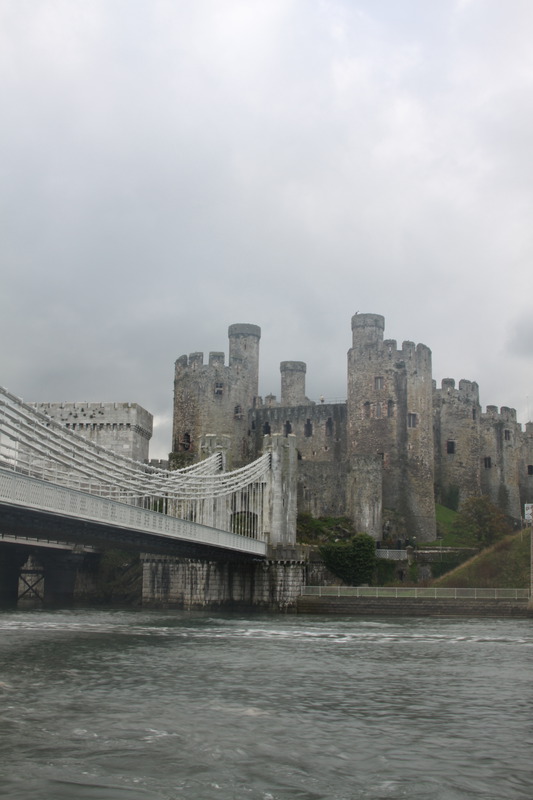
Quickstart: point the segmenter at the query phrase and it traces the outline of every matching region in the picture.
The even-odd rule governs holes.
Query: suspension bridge
[[[41,413],[5,389],[0,388],[0,536],[6,536],[93,546],[129,546],[145,552],[189,557],[237,559],[265,559],[268,545],[294,542],[291,522],[292,492],[287,495],[287,456],[281,451],[288,446],[274,437],[267,437],[264,454],[250,465],[226,472],[224,453],[216,452],[193,466],[171,471],[132,461],[92,442]]]

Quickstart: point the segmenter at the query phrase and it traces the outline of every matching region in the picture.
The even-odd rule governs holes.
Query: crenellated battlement
[[[444,378],[441,382],[441,387],[437,389],[436,382],[434,382],[434,390],[437,396],[450,399],[455,398],[464,402],[479,405],[479,387],[477,383],[466,379],[461,379],[457,389],[455,380],[452,378]]]
[[[489,420],[494,420],[511,423],[517,423],[517,414],[515,409],[509,407],[503,406],[499,409],[498,406],[492,405],[487,405],[485,413],[482,413],[482,419]]]
[[[95,443],[138,461],[147,461],[149,443],[153,430],[153,415],[136,403],[126,402],[89,402],[77,401],[68,402],[28,403],[34,408],[67,428],[83,435]]]

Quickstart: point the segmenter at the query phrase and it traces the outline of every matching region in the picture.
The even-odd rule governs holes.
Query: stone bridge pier
[[[142,607],[192,609],[222,609],[231,610],[255,608],[271,611],[290,611],[296,609],[296,601],[306,583],[308,562],[308,548],[301,546],[279,546],[269,548],[268,559],[259,562],[215,561],[177,558],[144,554],[141,558],[143,564]]]

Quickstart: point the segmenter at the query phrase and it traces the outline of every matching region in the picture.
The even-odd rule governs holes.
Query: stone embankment
[[[424,616],[500,617],[533,617],[533,608],[528,607],[528,599],[445,599],[423,598],[363,597],[304,596],[297,598],[296,613],[341,615]]]

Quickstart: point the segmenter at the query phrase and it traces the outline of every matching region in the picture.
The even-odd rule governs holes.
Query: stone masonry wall
[[[143,607],[171,607],[187,609],[202,608],[225,608],[229,609],[254,607],[268,610],[287,611],[295,608],[296,600],[306,582],[306,565],[304,561],[278,561],[237,563],[233,562],[211,562],[144,555],[143,560]]]
[[[384,319],[381,315],[363,314],[352,317],[353,345],[348,354],[348,456],[380,456],[383,464],[383,508],[394,509],[402,516],[410,532],[421,540],[430,540],[435,537],[433,433],[431,352],[427,346],[406,341],[399,350],[395,340],[383,340]]]
[[[57,422],[83,436],[93,443],[126,457],[141,462],[149,461],[149,444],[153,428],[153,416],[143,408],[135,403],[108,403],[66,402],[44,403],[28,403],[38,411],[47,415]]]

